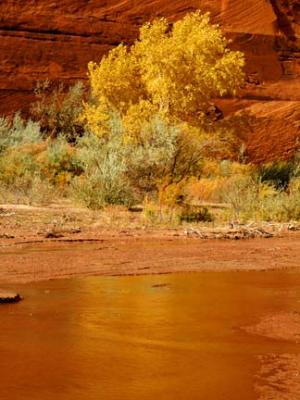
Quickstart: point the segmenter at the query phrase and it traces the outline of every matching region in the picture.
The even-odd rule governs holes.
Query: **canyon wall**
[[[287,157],[291,155],[299,137],[300,103],[300,5],[299,0],[189,0],[104,0],[2,0],[0,4],[0,114],[8,114],[27,107],[33,97],[32,90],[37,81],[46,79],[62,81],[68,84],[80,79],[86,79],[86,65],[91,60],[98,60],[111,48],[121,42],[130,43],[137,37],[138,29],[141,24],[158,16],[165,16],[172,20],[176,20],[188,12],[197,9],[211,12],[213,20],[221,25],[225,33],[232,41],[231,47],[245,51],[247,62],[247,83],[238,99],[219,102],[226,113],[242,109],[256,114],[257,120],[253,128],[247,150],[248,157],[257,162],[276,157]]]

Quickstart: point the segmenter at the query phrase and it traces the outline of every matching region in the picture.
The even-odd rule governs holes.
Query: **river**
[[[216,272],[124,277],[99,277],[49,281],[17,285],[25,300],[17,304],[0,306],[0,399],[11,400],[220,400],[299,400],[300,344],[296,341],[275,339],[252,333],[243,328],[257,324],[263,317],[284,312],[300,313],[300,272]]]

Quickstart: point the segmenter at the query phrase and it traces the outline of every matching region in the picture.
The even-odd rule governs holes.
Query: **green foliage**
[[[21,118],[19,114],[16,114],[11,122],[5,118],[0,118],[0,155],[7,149],[26,144],[31,144],[40,142],[42,140],[42,136],[39,123],[35,122],[31,120],[25,121]]]
[[[144,123],[141,127],[139,142],[130,141],[123,145],[126,153],[125,157],[127,168],[126,174],[135,188],[142,193],[147,193],[156,190],[158,186],[164,177],[177,174],[179,176],[179,171],[177,165],[176,157],[178,158],[180,152],[177,145],[179,139],[180,133],[178,129],[165,123],[155,114],[149,121]]]
[[[22,201],[28,203],[36,202],[38,203],[45,202],[54,196],[50,196],[51,191],[56,197],[59,191],[64,190],[69,184],[73,177],[81,172],[80,167],[76,158],[76,150],[72,147],[61,137],[54,141],[48,140],[43,140],[39,124],[30,120],[26,122],[17,114],[11,122],[3,118],[0,121],[0,177],[1,199],[13,199],[14,202]]]
[[[300,177],[298,176],[299,177],[292,178],[289,185],[288,190],[286,193],[286,197],[283,201],[282,207],[285,211],[285,216],[284,214],[282,220],[288,220],[286,221],[295,220],[299,221],[300,219]]]
[[[144,220],[146,224],[155,225],[165,226],[170,227],[177,227],[180,222],[180,212],[179,208],[177,208],[166,206],[159,206],[156,202],[152,202],[146,201],[144,204],[144,210],[142,215]]]
[[[286,191],[277,192],[277,195],[269,200],[265,208],[266,208],[265,212],[264,219],[272,221],[273,220],[283,222],[296,221],[300,220],[300,178],[292,178],[288,187]]]
[[[214,221],[214,217],[209,211],[207,207],[201,207],[195,206],[188,205],[184,206],[180,215],[180,221],[183,222],[193,223],[204,222],[212,222]]]
[[[9,183],[1,181],[0,177],[0,202],[3,203],[19,204],[38,205],[47,205],[59,197],[59,194],[56,189],[49,181],[44,178],[37,172],[33,174],[30,170],[22,175],[17,176]]]
[[[65,183],[62,178],[62,171],[58,169],[52,171],[49,167],[47,157],[47,147],[46,143],[34,144],[8,148],[0,157],[0,195],[1,201],[16,203],[22,202],[28,204],[47,204],[62,194],[60,192]]]
[[[267,164],[262,165],[258,169],[258,174],[262,182],[269,182],[273,185],[278,189],[285,189],[287,188],[292,177],[296,175],[299,168],[298,163],[294,161],[284,161]]]
[[[80,161],[77,156],[77,152],[75,148],[69,145],[64,137],[59,137],[57,140],[49,142],[45,151],[39,155],[38,160],[41,170],[42,175],[46,178],[52,183],[58,186],[63,187],[70,183],[73,177],[81,174],[83,170]]]
[[[84,171],[84,178],[78,179],[76,183],[77,192],[85,193],[85,196],[93,198],[92,202],[95,209],[97,203],[101,206],[107,203],[129,204],[135,199],[142,200],[145,194],[157,189],[157,186],[163,177],[171,173],[174,168],[179,133],[178,129],[167,125],[156,116],[142,125],[139,141],[124,140],[124,127],[121,117],[116,113],[112,113],[108,122],[111,131],[104,137],[99,137],[91,134],[82,138],[78,142],[79,155]],[[84,182],[88,182],[89,188],[84,189]],[[84,203],[90,203],[85,198]]]
[[[286,222],[300,219],[300,183],[299,178],[293,178],[286,190],[278,190],[269,183],[261,181],[250,176],[233,176],[227,180],[226,185],[222,187],[220,197],[222,201],[232,206],[232,212],[226,217],[240,221],[247,221],[251,220],[258,221],[271,221]]]
[[[74,196],[89,207],[94,209],[102,207],[107,204],[131,204],[133,197],[133,193],[125,173],[126,169],[124,148],[118,135],[114,134],[109,141],[99,138],[94,135],[88,135],[79,140],[78,147],[79,151],[78,155],[84,174],[76,179],[72,183]]]
[[[21,178],[26,175],[29,176],[29,175],[33,176],[35,174],[39,172],[39,166],[35,159],[33,155],[26,152],[19,151],[18,149],[12,149],[0,157],[0,181],[4,184],[13,184],[17,179]]]

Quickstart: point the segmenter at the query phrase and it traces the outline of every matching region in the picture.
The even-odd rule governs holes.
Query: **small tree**
[[[189,175],[198,175],[199,160],[204,157],[227,157],[237,148],[233,130],[211,111],[214,99],[226,95],[234,95],[244,80],[243,68],[244,64],[244,57],[242,53],[230,50],[219,26],[211,24],[209,14],[202,14],[198,11],[185,17],[171,26],[165,18],[146,24],[141,29],[139,38],[130,48],[122,44],[112,50],[98,63],[93,62],[88,65],[91,96],[89,101],[84,106],[82,118],[88,131],[108,140],[110,136],[110,114],[115,113],[120,116],[122,128],[119,133],[125,145],[129,143],[131,147],[138,146],[142,155],[148,151],[141,151],[141,147],[149,149],[153,141],[153,132],[145,136],[145,129],[154,119],[173,128],[169,130],[175,145],[171,158],[168,151],[168,167],[164,169],[168,179],[162,179],[166,182],[179,181]],[[177,135],[174,141],[174,131]],[[140,166],[144,165],[140,159]]]
[[[132,113],[138,124],[140,119],[146,119],[155,113],[160,113],[166,118],[177,122],[187,121],[196,125],[203,125],[211,116],[206,112],[211,105],[211,101],[217,97],[236,93],[244,78],[243,70],[244,58],[242,53],[228,49],[228,43],[219,27],[211,24],[209,14],[202,15],[199,11],[188,15],[171,27],[165,19],[161,19],[143,26],[140,31],[140,37],[130,49],[122,44],[115,48],[97,64],[92,61],[89,65],[89,77],[91,89],[91,100],[85,107],[83,115],[88,126],[93,132],[102,135],[105,131],[105,123],[109,109],[114,108],[129,120]]]

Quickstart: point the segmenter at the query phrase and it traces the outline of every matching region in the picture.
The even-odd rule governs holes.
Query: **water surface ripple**
[[[297,340],[272,337],[247,328],[258,325],[262,319],[271,317],[276,320],[276,315],[300,313],[300,272],[222,272],[126,277],[102,277],[42,282],[18,286],[26,300],[16,305],[0,306],[0,399],[11,400],[151,400],[155,399],[168,400],[300,400],[300,346]]]

